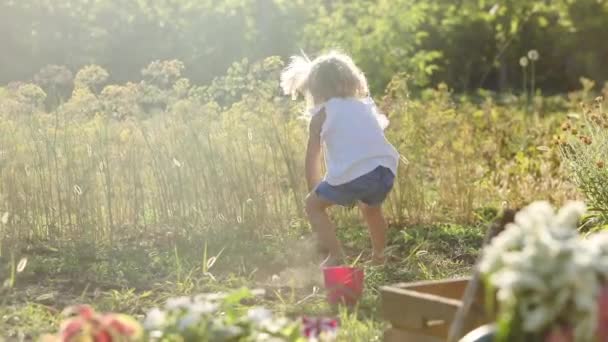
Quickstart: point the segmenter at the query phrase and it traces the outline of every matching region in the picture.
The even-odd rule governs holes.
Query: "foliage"
[[[414,73],[415,82],[426,84],[430,76],[436,67],[434,63],[441,55],[440,51],[419,49],[427,34],[422,27],[424,22],[430,19],[433,14],[431,10],[432,2],[427,1],[421,2],[407,0],[403,1],[358,1],[342,2],[326,7],[320,7],[317,21],[306,28],[305,35],[313,51],[338,45],[354,55],[358,63],[365,70],[374,70],[371,80],[371,84],[374,89],[380,89],[398,69]]]
[[[322,1],[258,1],[242,0],[220,1],[200,1],[194,0],[161,2],[145,0],[141,1],[106,0],[91,2],[84,0],[64,0],[57,2],[27,1],[5,1],[0,4],[0,31],[4,32],[3,51],[13,51],[10,55],[3,55],[0,71],[1,82],[16,79],[27,79],[46,64],[67,64],[72,71],[92,62],[107,67],[115,79],[122,81],[134,79],[140,67],[157,59],[179,59],[188,66],[189,77],[199,82],[206,82],[221,74],[235,61],[247,57],[255,60],[271,55],[287,53],[296,49],[294,37],[309,15],[310,10]],[[16,68],[4,68],[11,64]]]
[[[78,89],[79,88],[84,88],[93,91],[97,91],[107,80],[109,76],[108,72],[100,66],[94,65],[88,65],[79,70],[75,77],[74,82],[74,87]]]
[[[425,91],[421,100],[410,99],[406,78],[397,75],[390,84],[381,105],[391,121],[388,137],[410,162],[399,170],[404,179],[400,177],[394,194],[395,202],[391,201],[389,207],[397,218],[405,214],[412,221],[423,221],[442,216],[452,217],[462,221],[471,221],[475,211],[482,202],[498,204],[504,200],[511,206],[517,206],[532,198],[546,198],[561,201],[552,190],[557,183],[564,189],[569,189],[563,180],[557,153],[543,153],[537,149],[546,143],[548,133],[555,129],[557,122],[548,112],[540,127],[535,128],[531,117],[515,110],[519,102],[515,99],[498,99],[485,93],[475,102],[468,96],[456,96],[444,85]],[[543,113],[548,109],[539,108]],[[568,107],[563,103],[559,107]]]
[[[2,338],[19,340],[23,340],[28,338],[33,339],[43,333],[49,333],[58,327],[59,319],[56,314],[46,306],[31,302],[20,305],[0,305],[0,326],[2,333]]]
[[[340,328],[338,332],[338,341],[362,341],[377,342],[381,341],[381,336],[379,333],[384,329],[383,323],[370,319],[363,320],[357,317],[357,313],[349,313],[346,309],[342,308],[339,313],[340,321]]]
[[[593,211],[605,218],[608,213],[608,190],[606,186],[608,179],[608,172],[606,168],[608,141],[608,117],[603,108],[607,104],[601,96],[595,99],[591,104],[581,103],[580,112],[570,114],[568,119],[562,125],[563,135],[556,137],[561,153],[573,177],[573,181],[586,196],[591,206]]]
[[[5,32],[0,67],[0,82],[30,79],[40,70],[39,76],[57,72],[63,81],[68,74],[45,65],[65,65],[73,72],[85,65],[93,63],[107,67],[114,81],[121,82],[136,79],[138,67],[156,60],[180,59],[185,65],[184,75],[197,83],[207,83],[224,72],[233,62],[245,59],[258,60],[266,56],[294,54],[301,48],[310,53],[317,53],[320,49],[340,47],[346,49],[369,75],[374,91],[381,91],[395,73],[405,71],[415,76],[416,85],[433,85],[444,82],[458,91],[474,90],[480,87],[503,90],[516,89],[522,84],[518,59],[532,49],[538,49],[542,58],[538,64],[538,86],[546,91],[564,91],[576,88],[579,76],[592,77],[597,83],[608,79],[608,71],[603,60],[608,48],[604,42],[608,4],[598,0],[518,1],[465,0],[461,1],[429,0],[288,1],[282,0],[179,1],[71,0],[52,1],[13,0],[0,3],[0,31]],[[46,77],[36,77],[45,91],[50,92]],[[69,97],[69,89],[60,89],[63,98]],[[48,103],[58,105],[56,100]]]

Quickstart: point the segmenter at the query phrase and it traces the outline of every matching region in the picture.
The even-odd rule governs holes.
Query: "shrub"
[[[608,213],[608,170],[606,164],[608,160],[608,114],[604,112],[605,100],[600,95],[591,104],[582,102],[579,113],[572,113],[562,125],[563,135],[555,138],[567,166],[572,176],[573,181],[587,198],[591,206],[591,210],[599,213],[605,217]]]
[[[251,301],[258,292],[244,288],[230,293],[220,293],[204,294],[192,297],[180,297],[168,299],[164,307],[151,309],[147,314],[142,325],[130,316],[115,313],[101,314],[86,305],[78,305],[67,309],[63,312],[69,316],[61,325],[58,335],[46,335],[42,337],[41,342],[64,342],[87,341],[103,342],[132,341],[185,342],[189,341],[206,342],[294,342],[315,341],[324,342],[335,341],[338,334],[338,320],[329,318],[314,318],[304,317],[301,321],[274,314],[263,307],[247,307],[242,304],[247,300]]]

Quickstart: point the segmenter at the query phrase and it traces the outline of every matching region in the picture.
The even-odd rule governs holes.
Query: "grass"
[[[58,322],[56,311],[44,305],[32,303],[21,305],[16,305],[2,306],[0,309],[0,329],[2,329],[4,337],[17,340],[30,339],[37,336],[42,333],[51,332],[57,328]]]
[[[131,241],[119,241],[121,253],[106,253],[98,249],[99,254],[107,256],[102,260],[79,260],[77,270],[58,269],[51,266],[62,264],[61,255],[31,255],[28,267],[16,276],[16,287],[4,290],[0,316],[0,328],[7,338],[32,337],[57,328],[58,313],[67,306],[78,303],[88,303],[102,311],[124,312],[140,318],[150,308],[160,305],[169,297],[207,292],[225,291],[242,287],[262,288],[267,291],[260,304],[294,317],[301,315],[338,315],[343,327],[340,337],[343,341],[361,340],[378,341],[385,326],[378,313],[379,287],[385,284],[418,279],[432,279],[467,275],[483,235],[483,225],[467,226],[437,225],[406,228],[393,227],[390,234],[391,262],[383,267],[366,266],[366,291],[358,309],[353,312],[335,311],[325,303],[320,271],[309,258],[308,263],[299,258],[286,262],[263,262],[269,256],[261,249],[251,255],[253,262],[236,267],[242,260],[239,254],[230,254],[229,250],[240,249],[237,240],[217,257],[213,267],[204,267],[204,247],[198,250],[203,259],[189,258],[176,247],[155,252],[168,259],[157,265],[141,255],[150,253]],[[351,237],[349,250],[352,259],[357,258],[361,250],[367,249],[368,242],[364,233],[353,236],[354,232],[365,231],[363,227],[340,231]],[[274,260],[281,260],[282,251],[275,250]],[[294,247],[303,242],[297,238],[289,244]]]

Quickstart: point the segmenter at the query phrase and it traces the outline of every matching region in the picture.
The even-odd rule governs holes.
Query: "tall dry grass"
[[[51,241],[59,245],[79,240],[110,242],[117,236],[131,234],[144,237],[149,228],[162,224],[181,225],[190,229],[208,229],[232,226],[244,227],[240,237],[284,234],[302,218],[302,199],[306,195],[302,168],[307,124],[297,117],[302,108],[278,94],[277,78],[283,64],[275,57],[257,63],[237,63],[225,76],[204,87],[192,85],[180,75],[183,65],[176,62],[158,62],[145,69],[142,82],[102,86],[108,76],[98,67],[87,67],[77,74],[73,93],[57,107],[50,107],[44,90],[33,84],[10,85],[0,91],[0,212],[10,213],[0,235],[5,244],[17,241]],[[426,91],[416,99],[410,98],[406,77],[397,75],[379,104],[392,120],[387,135],[409,163],[401,165],[395,188],[386,206],[392,221],[401,224],[441,221],[471,222],[478,207],[497,207],[502,201],[519,202],[536,196],[549,195],[558,200],[571,195],[571,191],[542,185],[562,181],[559,165],[551,155],[537,150],[551,135],[556,123],[550,118],[534,123],[517,104],[496,104],[489,95],[479,102],[456,97],[444,86]],[[336,214],[339,219],[351,219],[354,213],[345,210]]]

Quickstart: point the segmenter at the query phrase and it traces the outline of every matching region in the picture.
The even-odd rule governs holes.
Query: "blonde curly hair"
[[[348,55],[336,51],[332,51],[322,55],[311,61],[306,55],[298,56],[292,56],[289,64],[283,71],[281,75],[281,86],[286,95],[290,95],[295,99],[298,94],[303,94],[308,101],[309,105],[318,105],[334,97],[347,98],[351,97],[358,98],[364,98],[369,96],[368,84],[365,76]]]

